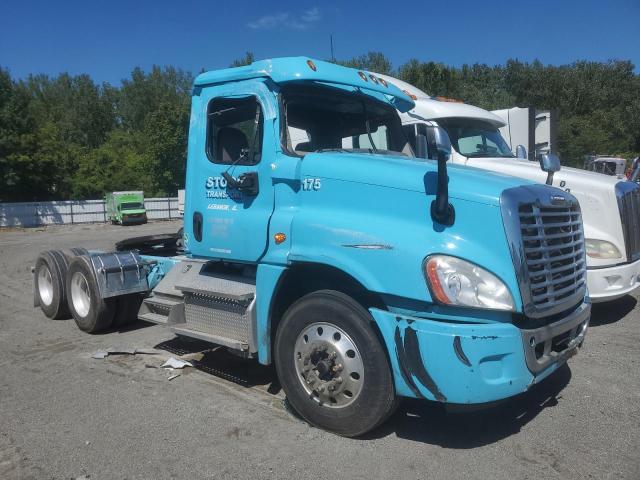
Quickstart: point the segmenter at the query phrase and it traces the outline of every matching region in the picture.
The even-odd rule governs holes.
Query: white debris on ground
[[[180,369],[184,368],[185,367],[193,367],[193,364],[187,361],[173,357],[170,357],[166,362],[161,365],[161,368]]]

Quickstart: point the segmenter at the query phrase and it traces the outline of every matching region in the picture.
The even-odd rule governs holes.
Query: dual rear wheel
[[[80,329],[89,333],[98,333],[112,327],[121,328],[136,320],[142,297],[137,294],[126,295],[115,298],[101,298],[90,257],[85,249],[73,249],[65,252],[57,250],[43,252],[37,259],[34,275],[36,303],[47,317],[54,319],[64,319],[72,317]]]

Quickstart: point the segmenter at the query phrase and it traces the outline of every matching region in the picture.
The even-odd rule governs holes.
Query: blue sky
[[[561,64],[583,59],[602,61],[609,59],[629,59],[640,67],[640,0],[545,0],[477,1],[465,0],[432,2],[424,0],[351,2],[330,0],[293,2],[188,0],[164,1],[77,0],[57,1],[3,0],[0,6],[0,64],[20,79],[30,73],[89,73],[96,81],[116,84],[138,65],[147,70],[152,64],[173,65],[193,72],[224,67],[250,49],[259,58],[292,55],[306,55],[319,58],[330,58],[329,37],[333,33],[336,57],[344,59],[374,50],[385,52],[396,67],[411,58],[437,61],[456,66],[465,63],[502,64],[508,57],[528,61],[538,58],[545,64]]]

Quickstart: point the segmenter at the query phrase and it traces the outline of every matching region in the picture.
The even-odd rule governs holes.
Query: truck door
[[[187,179],[187,209],[184,221],[188,240],[187,245],[192,254],[196,256],[254,262],[262,256],[267,246],[268,223],[273,210],[273,192],[268,167],[273,161],[274,150],[263,148],[265,132],[264,106],[256,95],[238,96],[214,96],[203,99],[201,115],[207,118],[199,125],[206,130],[200,142],[190,143],[189,161]]]

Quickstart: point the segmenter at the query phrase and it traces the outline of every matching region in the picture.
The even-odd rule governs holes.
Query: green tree
[[[392,65],[390,60],[381,52],[368,52],[367,54],[344,61],[337,61],[338,64],[349,67],[388,75],[392,74]]]
[[[230,65],[230,67],[239,67],[249,65],[255,61],[255,59],[254,54],[250,51],[245,52],[245,56],[238,59],[235,59]]]

